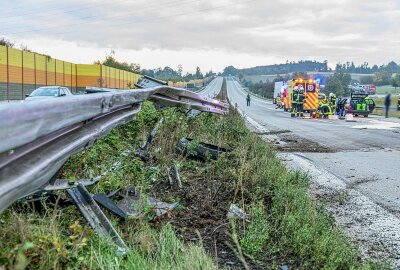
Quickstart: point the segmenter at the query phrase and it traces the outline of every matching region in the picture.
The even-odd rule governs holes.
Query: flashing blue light
[[[319,82],[322,80],[319,78],[317,78],[316,81]]]

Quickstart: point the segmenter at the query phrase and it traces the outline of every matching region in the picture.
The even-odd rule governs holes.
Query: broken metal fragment
[[[163,118],[161,118],[153,129],[148,136],[147,139],[135,154],[145,162],[148,161],[149,157],[149,153],[148,152],[150,144],[151,144],[155,137],[159,128],[161,125],[163,121]]]
[[[93,198],[94,200],[103,207],[105,208],[113,214],[122,219],[122,220],[126,220],[127,218],[125,211],[118,207],[119,206],[105,194],[103,193],[98,193],[93,196]]]
[[[177,164],[174,164],[174,171],[176,180],[178,184],[178,187],[181,188],[182,188],[182,184],[180,176],[179,171]]]
[[[61,190],[68,189],[76,187],[79,183],[83,185],[84,186],[88,186],[92,185],[96,183],[100,180],[100,176],[97,177],[89,179],[82,179],[74,181],[75,180],[63,179],[56,179],[53,184],[49,184],[43,188],[43,190],[48,191]]]
[[[193,139],[187,138],[181,138],[177,146],[177,150],[181,153],[187,154],[188,156],[189,157],[198,159],[203,160],[211,159],[215,160],[219,158],[220,154],[229,152],[229,150],[218,146],[200,142],[195,144],[196,145],[192,148],[189,143],[194,143]]]
[[[247,214],[239,207],[235,204],[231,204],[227,214],[227,218],[230,219],[248,219],[248,214]]]
[[[85,187],[83,184],[78,183],[77,188],[67,189],[68,196],[69,195],[82,214],[89,223],[90,225],[99,235],[107,238],[116,244],[119,248],[117,252],[120,254],[122,254],[128,251],[128,248],[122,239],[109,220],[102,211],[92,196]]]
[[[123,199],[118,202],[118,207],[125,211],[128,216],[135,218],[142,218],[145,214],[149,206],[158,217],[163,215],[169,212],[178,206],[179,202],[171,203],[166,203],[158,200],[154,198],[143,194],[139,192],[131,193],[133,192],[128,192],[123,196]]]

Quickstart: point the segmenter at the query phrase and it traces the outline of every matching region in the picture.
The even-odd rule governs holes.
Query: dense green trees
[[[263,66],[241,69],[237,69],[233,66],[229,66],[224,69],[223,75],[227,76],[230,75],[234,76],[239,74],[248,75],[265,75],[284,74],[296,72],[319,71],[328,71],[328,61],[320,62],[307,60],[303,60],[298,62],[290,62],[288,61],[284,64],[279,64]]]
[[[119,62],[121,61],[116,60],[114,56],[115,54],[114,50],[113,52],[112,50],[110,54],[106,56],[105,60],[101,61],[100,60],[95,62],[95,64],[102,64],[102,65],[115,68],[128,71],[131,72],[139,73],[140,71],[140,65],[135,63]]]
[[[368,66],[368,62],[364,62],[363,64],[356,66],[355,66],[354,62],[347,62],[343,64],[339,63],[336,66],[335,70],[341,72],[352,73],[369,74],[373,74],[379,72],[387,73],[391,74],[396,73],[400,73],[400,65],[393,61],[392,61],[387,64],[388,65],[383,65],[379,66],[375,65],[371,67]]]
[[[342,72],[336,72],[333,76],[327,79],[327,83],[326,83],[324,92],[327,93],[333,93],[337,95],[338,96],[344,96],[348,93],[347,88],[348,90],[348,86],[351,82],[351,78],[350,74]]]
[[[5,39],[3,36],[0,40],[0,45],[12,48],[14,47],[15,43],[11,42],[12,41]]]
[[[387,85],[391,84],[392,73],[387,70],[384,69],[380,71],[375,73],[374,75],[374,79],[373,80],[376,85]]]
[[[396,74],[392,79],[392,86],[395,87],[396,90],[398,86],[399,88],[400,86],[400,74]]]
[[[200,67],[196,67],[196,70],[194,74],[190,73],[183,74],[183,69],[182,65],[178,65],[178,70],[174,70],[174,69],[168,66],[164,67],[165,68],[149,69],[143,69],[141,70],[141,74],[157,78],[158,79],[166,81],[175,81],[173,82],[182,81],[188,81],[196,79],[202,79],[205,77],[210,77],[214,75],[215,75],[211,70],[204,75],[201,71]]]

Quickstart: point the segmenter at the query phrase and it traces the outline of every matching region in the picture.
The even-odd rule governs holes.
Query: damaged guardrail
[[[157,103],[168,106],[179,106],[196,110],[220,114],[227,113],[228,105],[222,102],[204,97],[199,94],[182,89],[165,86],[160,86],[148,89],[122,90],[98,88],[88,88],[88,92],[95,92],[90,94],[59,98],[50,98],[41,100],[7,104],[0,107],[0,213],[17,200],[21,198],[37,192],[50,183],[52,178],[71,155],[91,146],[97,139],[105,135],[114,128],[135,119],[136,114],[140,111],[141,103],[146,100],[152,100]]]

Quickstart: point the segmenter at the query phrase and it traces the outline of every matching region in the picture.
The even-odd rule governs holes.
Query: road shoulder
[[[354,243],[358,245],[363,259],[370,259],[382,261],[382,259],[392,262],[396,268],[400,267],[400,220],[394,215],[384,208],[375,203],[369,198],[350,186],[344,181],[330,172],[318,166],[311,160],[301,154],[291,153],[280,153],[278,155],[285,164],[292,169],[301,171],[307,173],[310,177],[310,196],[319,204],[324,205],[325,209],[334,216],[336,225],[346,233]],[[240,112],[245,119],[250,130],[260,134],[263,139],[270,142],[275,135],[266,136],[261,134],[269,133],[269,130],[242,112]]]

